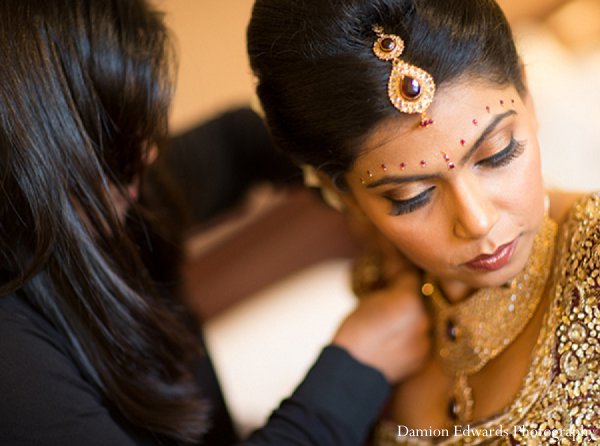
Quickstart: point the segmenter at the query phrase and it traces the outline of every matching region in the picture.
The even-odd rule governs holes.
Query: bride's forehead
[[[424,128],[419,125],[419,117],[415,115],[405,115],[399,113],[397,117],[391,117],[382,122],[365,138],[359,158],[364,158],[390,148],[404,147],[410,151],[410,147],[422,148],[429,145],[456,143],[463,145],[467,140],[483,130],[484,126],[492,117],[518,107],[520,102],[518,94],[513,86],[502,86],[480,82],[460,82],[440,89],[428,114],[434,120],[434,124]]]

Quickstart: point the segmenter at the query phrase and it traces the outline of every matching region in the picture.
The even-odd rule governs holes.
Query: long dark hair
[[[1,0],[0,5],[0,188],[0,294],[17,293],[37,307],[68,339],[73,356],[89,380],[95,384],[115,410],[140,427],[178,440],[191,441],[198,438],[206,426],[204,409],[191,373],[191,364],[199,345],[178,304],[161,297],[131,237],[111,200],[111,189],[116,188],[126,197],[126,187],[141,174],[146,151],[161,144],[167,132],[167,114],[171,93],[173,55],[161,14],[151,9],[144,0]],[[135,208],[130,215],[142,215]]]
[[[390,65],[374,56],[372,46],[376,38],[373,25],[382,25],[386,33],[398,34],[407,44],[402,59],[431,73],[439,88],[454,80],[474,77],[502,85],[513,84],[521,94],[525,91],[518,58],[510,28],[501,10],[493,0],[256,0],[247,33],[250,62],[258,81],[257,90],[275,143],[300,164],[309,164],[321,169],[335,179],[351,167],[365,138],[385,120],[402,116],[391,104],[387,95],[387,79],[390,73]]]

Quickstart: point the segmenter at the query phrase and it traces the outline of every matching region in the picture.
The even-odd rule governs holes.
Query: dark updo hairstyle
[[[392,64],[380,60],[373,54],[372,46],[377,37],[372,29],[375,24],[382,25],[386,33],[399,35],[407,44],[402,59],[429,72],[440,89],[452,80],[478,78],[500,85],[514,85],[521,95],[525,92],[519,60],[510,28],[499,6],[491,0],[256,0],[248,30],[248,50],[252,68],[258,80],[257,93],[262,104],[275,144],[286,152],[299,164],[309,164],[322,170],[334,179],[351,168],[366,137],[387,118],[404,116],[392,106],[387,95],[387,82]]]
[[[191,365],[198,356],[199,340],[184,315],[183,306],[164,295],[141,257],[142,248],[131,235],[113,203],[113,188],[126,197],[128,185],[141,176],[148,148],[161,145],[167,135],[167,116],[171,97],[174,62],[168,33],[161,14],[151,8],[145,0],[1,0],[0,5],[0,186],[0,295],[15,294],[41,312],[65,338],[65,346],[86,379],[99,391],[111,412],[155,436],[190,442],[197,440],[206,428],[206,407],[200,397]],[[141,215],[143,211],[131,203],[130,219]]]

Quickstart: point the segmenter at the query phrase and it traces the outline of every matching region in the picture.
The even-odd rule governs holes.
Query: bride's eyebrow
[[[401,184],[420,181],[438,178],[440,178],[440,175],[434,174],[428,175],[415,175],[411,176],[389,175],[381,178],[365,186],[369,189],[376,188],[383,185],[394,184]]]
[[[468,151],[461,159],[459,163],[461,165],[465,164],[477,151],[481,145],[485,140],[505,118],[517,114],[516,110],[509,110],[502,114],[496,116],[484,130],[476,141]]]

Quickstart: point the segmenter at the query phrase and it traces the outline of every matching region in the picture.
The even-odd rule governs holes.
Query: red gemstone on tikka
[[[402,80],[401,93],[404,98],[410,100],[414,100],[420,96],[422,90],[419,82],[415,79],[409,76],[404,76]]]
[[[387,52],[390,52],[394,50],[396,46],[395,41],[391,38],[388,37],[381,40],[381,49]]]

